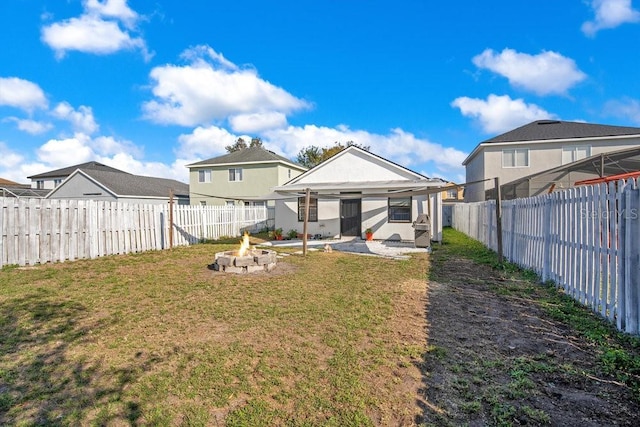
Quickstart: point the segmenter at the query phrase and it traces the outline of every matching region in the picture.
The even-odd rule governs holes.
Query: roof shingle
[[[566,139],[619,136],[632,135],[640,135],[640,128],[632,127],[616,126],[554,120],[538,120],[487,140],[482,143],[493,143],[543,140]]]

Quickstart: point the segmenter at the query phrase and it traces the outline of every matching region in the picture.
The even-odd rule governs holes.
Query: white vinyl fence
[[[196,206],[174,205],[172,216],[168,205],[137,204],[84,200],[17,199],[2,197],[0,201],[0,267],[16,264],[21,266],[97,257],[116,254],[166,249],[171,245],[176,246],[193,244],[204,240],[238,236],[245,230],[258,231],[267,225],[267,207],[219,206]],[[173,220],[173,227],[169,228],[171,216]]]
[[[529,198],[503,201],[501,205],[503,252],[506,259],[524,268],[532,269],[541,276],[543,281],[551,280],[575,299],[615,323],[619,330],[638,335],[640,331],[640,193],[636,180],[628,180],[593,186],[585,186]],[[495,201],[455,205],[453,216],[453,227],[480,241],[493,250],[497,250]]]

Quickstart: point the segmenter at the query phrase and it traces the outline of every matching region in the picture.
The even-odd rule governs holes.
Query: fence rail
[[[269,218],[266,207],[221,206],[193,206],[173,205],[173,214],[169,215],[170,205],[138,204],[85,200],[19,199],[2,197],[0,201],[0,266],[16,264],[21,266],[97,257],[116,254],[167,249],[171,243],[176,246],[193,244],[206,239],[216,239],[223,236],[238,236],[246,229],[255,231],[265,227]],[[173,217],[173,232],[170,233],[169,217]]]
[[[593,186],[585,186],[545,195],[501,202],[503,253],[506,259],[522,267],[534,270],[544,281],[551,280],[573,298],[615,323],[619,330],[638,335],[640,331],[640,193],[636,180],[628,180]],[[455,205],[453,216],[453,227],[480,241],[493,250],[497,250],[495,201]]]

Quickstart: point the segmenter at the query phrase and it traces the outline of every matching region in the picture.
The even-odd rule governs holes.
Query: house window
[[[232,168],[228,170],[229,172],[229,180],[230,182],[237,181],[242,181],[243,179],[243,173],[242,168]]]
[[[55,187],[59,186],[62,182],[62,179],[54,179],[54,187]]]
[[[201,183],[210,183],[211,181],[211,170],[199,170],[198,173],[198,182]]]
[[[39,189],[44,189],[44,182],[43,180],[39,180],[37,181],[36,182],[36,188]]]
[[[591,146],[567,146],[562,148],[562,165],[574,162],[585,158],[591,155]]]
[[[389,222],[411,222],[411,210],[412,201],[411,196],[407,198],[388,198],[388,218]]]
[[[288,179],[291,179],[291,169],[288,169]]]
[[[503,149],[502,152],[502,163],[504,168],[519,167],[529,167],[529,149]]]
[[[447,193],[447,199],[457,199],[457,190],[453,189],[455,190],[448,190]]]
[[[229,206],[227,207],[231,206],[231,207],[235,206],[235,202],[233,201],[228,201],[230,200],[226,201],[226,206]]]
[[[200,201],[200,205],[202,206],[206,206],[207,202],[206,204],[206,201]]]
[[[318,199],[311,196],[309,206],[309,219],[308,217],[309,222],[318,222]],[[298,221],[303,222],[305,215],[305,197],[298,197]]]

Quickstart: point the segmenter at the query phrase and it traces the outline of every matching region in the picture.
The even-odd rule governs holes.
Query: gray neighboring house
[[[212,205],[230,205],[237,204],[265,206],[273,204],[270,199],[262,197],[270,194],[272,188],[283,184],[307,171],[307,168],[273,152],[260,147],[251,147],[216,157],[187,165],[190,176],[190,196],[191,204]]]
[[[122,171],[95,161],[92,161],[84,163],[33,175],[26,178],[31,179],[31,188],[39,190],[52,190],[62,183],[65,179],[78,169],[117,172],[126,174],[127,172]]]
[[[189,204],[189,188],[188,184],[169,179],[135,175],[125,172],[94,169],[77,169],[45,197],[51,199],[101,200],[117,202],[124,202],[148,204],[168,204],[172,193],[176,204]]]
[[[485,201],[489,190],[494,188],[494,178],[498,177],[501,185],[544,171],[596,155],[632,147],[640,146],[640,128],[551,120],[538,120],[480,143],[463,162],[466,169],[465,202]],[[474,184],[467,183],[486,179],[490,181]]]

